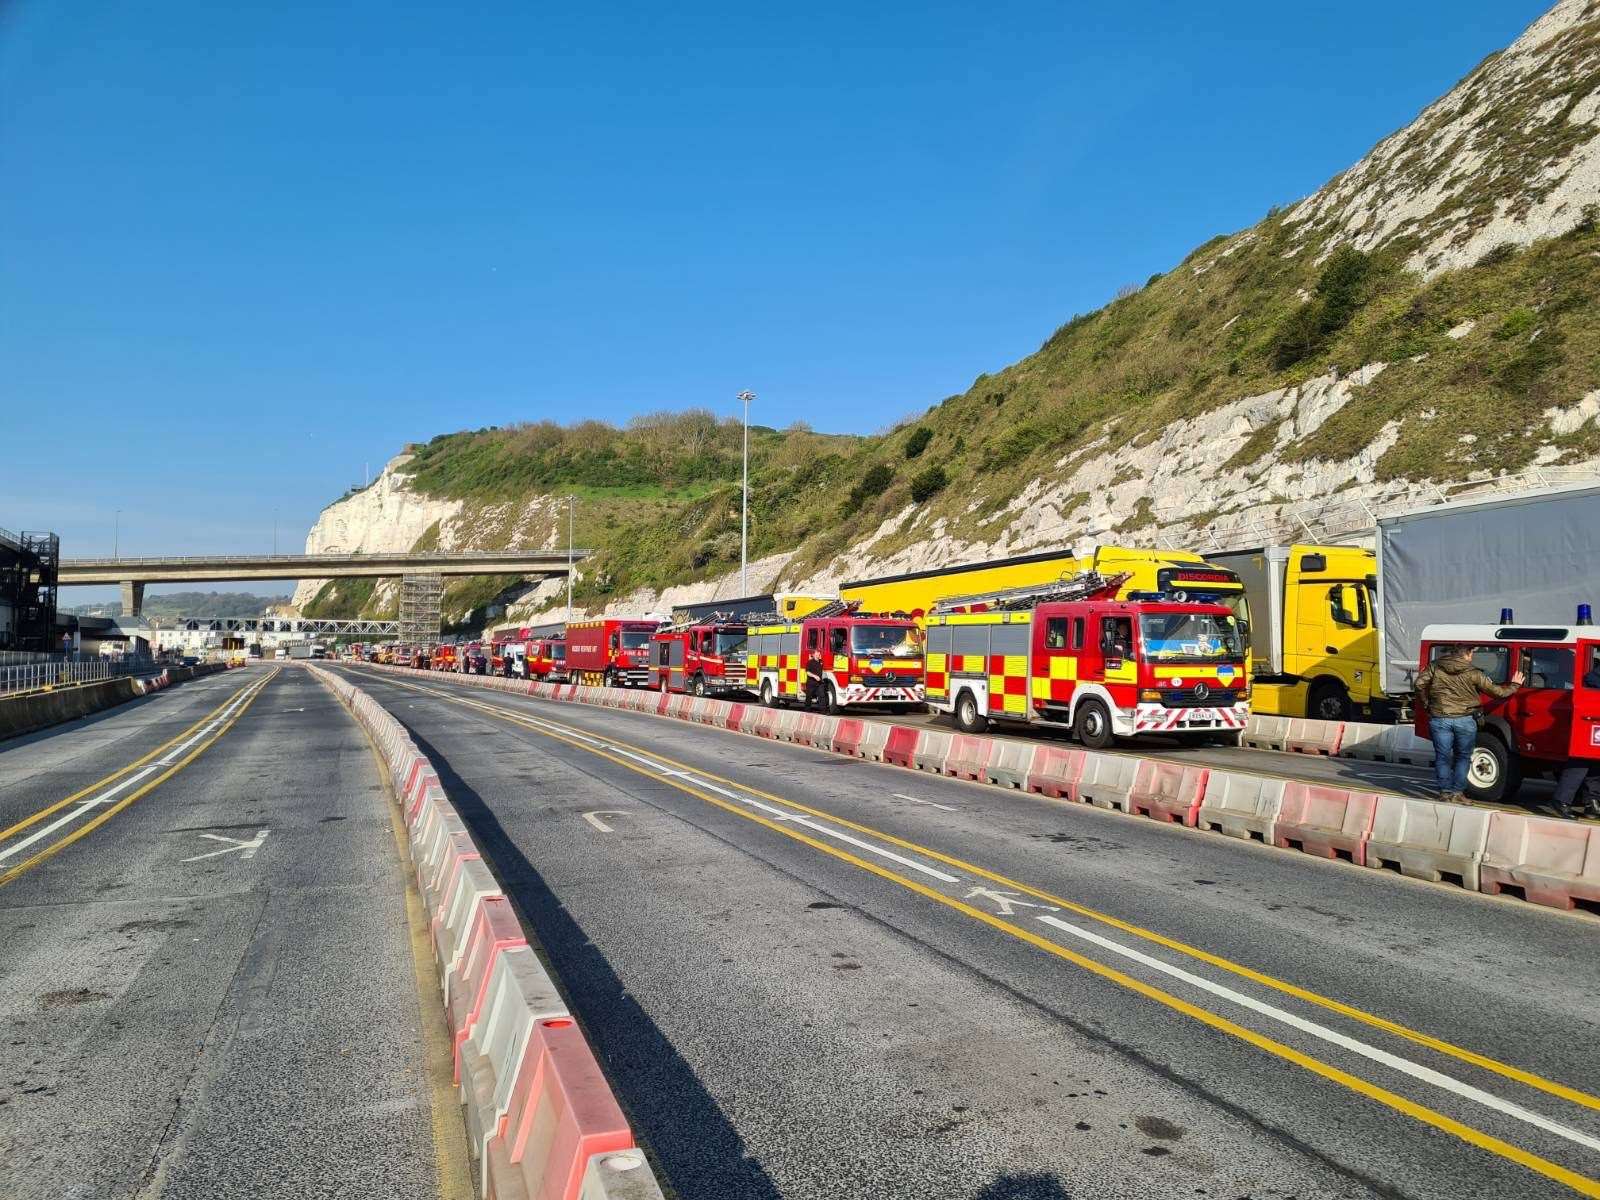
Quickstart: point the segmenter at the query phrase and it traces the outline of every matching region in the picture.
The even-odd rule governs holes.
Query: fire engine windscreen
[[[716,635],[715,650],[716,654],[724,658],[742,657],[746,656],[748,647],[748,637],[744,631],[718,631]]]
[[[1140,630],[1146,656],[1152,660],[1202,662],[1244,658],[1243,642],[1237,618],[1211,613],[1175,612],[1170,613],[1149,613],[1140,615]]]
[[[863,625],[855,625],[852,631],[852,649],[854,654],[861,656],[906,658],[922,656],[922,634],[914,627]]]
[[[651,631],[643,629],[625,629],[620,632],[621,645],[623,649],[632,650],[645,649],[649,647],[651,639]]]

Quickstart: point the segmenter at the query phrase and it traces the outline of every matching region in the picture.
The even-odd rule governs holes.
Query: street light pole
[[[278,534],[278,509],[274,508],[274,514],[273,537],[273,553],[276,557],[279,551]]]
[[[113,559],[120,559],[120,514],[121,510],[116,510],[114,522],[114,544]]]
[[[748,575],[748,518],[749,496],[749,405],[756,397],[753,392],[746,390],[738,394],[737,399],[743,403],[743,469],[741,531],[741,596],[749,596]]]
[[[574,563],[573,536],[575,495],[568,494],[568,513],[569,521],[567,591],[566,620],[569,625],[572,617],[573,597],[573,567]]]

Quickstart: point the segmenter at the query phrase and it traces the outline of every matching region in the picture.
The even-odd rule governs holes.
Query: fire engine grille
[[[1161,703],[1168,708],[1199,707],[1227,707],[1233,704],[1236,697],[1232,689],[1208,683],[1205,695],[1196,695],[1196,687],[1177,689],[1165,689],[1161,691]]]

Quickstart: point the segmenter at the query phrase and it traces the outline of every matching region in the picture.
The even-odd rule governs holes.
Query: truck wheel
[[[1113,730],[1109,712],[1101,700],[1090,696],[1079,705],[1074,721],[1074,732],[1077,740],[1087,748],[1098,750],[1109,746],[1113,740]]]
[[[1522,780],[1520,763],[1498,734],[1485,731],[1480,737],[1472,752],[1469,765],[1467,791],[1472,799],[1491,803],[1514,800],[1519,792]]]
[[[1350,718],[1353,709],[1347,692],[1341,683],[1331,680],[1322,680],[1312,685],[1309,691],[1307,703],[1307,716],[1314,719],[1329,721],[1344,721]]]
[[[825,686],[823,701],[823,711],[830,715],[839,715],[843,710],[839,703],[835,686],[831,682]]]
[[[614,669],[607,669],[604,674],[602,680],[602,685],[608,688],[613,688],[619,686],[617,676]]]
[[[692,694],[696,697],[705,697],[706,693],[706,682],[703,674],[697,673],[692,684]]]
[[[763,680],[760,686],[760,703],[767,708],[772,708],[776,707],[771,680]]]
[[[988,728],[989,722],[985,715],[980,711],[975,697],[971,691],[963,690],[957,699],[954,716],[957,727],[965,733],[972,734],[981,734]]]

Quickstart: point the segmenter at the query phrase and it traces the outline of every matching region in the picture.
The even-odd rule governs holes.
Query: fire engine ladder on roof
[[[662,625],[654,632],[663,633],[681,632],[699,626],[716,626],[730,624],[749,623],[749,617],[736,619],[729,613],[717,612],[703,618],[690,619]]]
[[[802,615],[788,616],[775,611],[761,614],[747,614],[743,619],[748,626],[764,624],[797,624],[803,621],[855,614],[859,608],[861,601],[837,599]]]
[[[933,608],[935,615],[964,611],[1011,611],[1031,609],[1041,603],[1081,600],[1114,593],[1130,577],[1126,573],[1107,577],[1091,570],[1069,578],[992,592],[944,598],[936,602]]]

